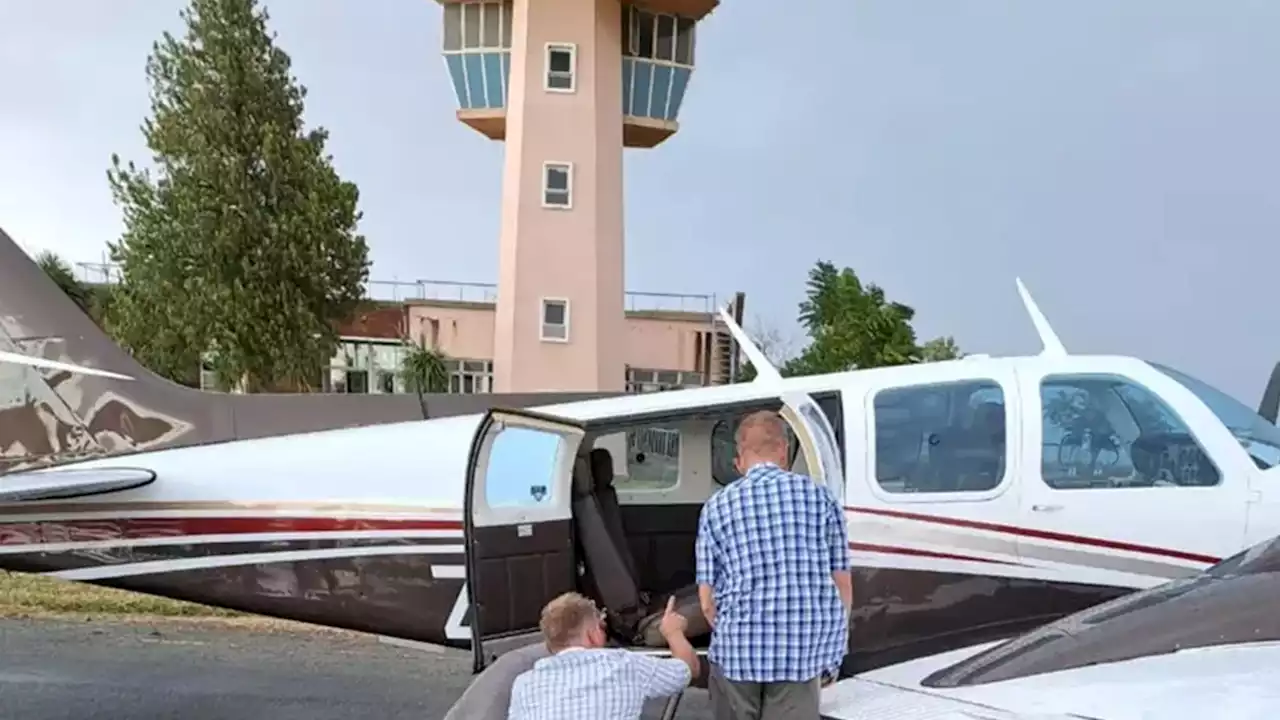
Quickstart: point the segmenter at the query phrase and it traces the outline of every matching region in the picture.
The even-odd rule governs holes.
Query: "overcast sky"
[[[676,136],[655,150],[627,152],[627,284],[631,290],[748,295],[748,315],[800,338],[794,319],[806,272],[818,258],[846,265],[917,310],[920,335],[952,334],[965,351],[1010,354],[1040,349],[1019,302],[1013,277],[1021,275],[1071,351],[1124,353],[1162,361],[1211,381],[1253,406],[1280,351],[1276,283],[1280,273],[1280,3],[1273,0],[933,0],[813,0],[786,3],[728,0],[699,28],[698,65]],[[375,279],[494,281],[502,148],[454,120],[455,99],[439,54],[441,9],[434,0],[268,0],[274,26],[309,92],[308,122],[328,126],[339,172],[359,184]],[[31,251],[50,247],[73,261],[98,260],[121,226],[104,177],[111,153],[146,159],[138,126],[148,111],[144,58],[163,29],[177,30],[181,0],[2,0],[0,9],[0,225]]]

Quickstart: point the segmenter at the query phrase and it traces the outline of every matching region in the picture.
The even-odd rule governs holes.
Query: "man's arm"
[[[695,549],[696,575],[695,579],[698,585],[699,605],[710,626],[714,628],[715,624],[716,608],[713,590],[716,570],[715,543],[711,528],[710,508],[713,506],[709,503],[703,507],[700,515]]]
[[[833,580],[839,592],[846,616],[852,611],[853,591],[851,577],[851,560],[848,544],[847,527],[844,510],[834,497],[830,495],[830,510],[827,523],[829,554],[829,565]]]
[[[699,665],[695,654],[692,665],[681,658],[658,658],[629,651],[623,650],[631,655],[632,661],[642,684],[644,694],[647,699],[666,697],[678,694],[688,687],[694,675],[694,668]],[[673,644],[672,651],[674,655],[676,650]]]

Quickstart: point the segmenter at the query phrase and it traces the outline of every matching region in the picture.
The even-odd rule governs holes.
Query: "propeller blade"
[[[132,380],[133,378],[129,376],[104,370],[24,355],[0,350],[0,362],[7,362],[36,368],[60,370],[121,380]]]

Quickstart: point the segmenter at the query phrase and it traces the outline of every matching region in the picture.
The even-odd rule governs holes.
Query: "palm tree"
[[[445,363],[447,357],[439,350],[427,346],[425,339],[415,342],[405,337],[405,354],[400,372],[405,384],[407,391],[421,394],[448,392],[449,373]]]
[[[46,249],[38,255],[35,260],[37,264],[54,283],[84,312],[89,313],[90,307],[90,290],[76,278],[69,264],[57,254]]]

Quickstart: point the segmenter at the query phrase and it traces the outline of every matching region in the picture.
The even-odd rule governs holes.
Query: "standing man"
[[[620,648],[606,648],[605,616],[590,599],[572,591],[555,598],[544,608],[540,624],[547,645],[554,654],[536,662],[532,669],[517,677],[511,691],[509,720],[640,720],[646,700],[680,694],[700,672],[700,662],[684,634],[687,620],[674,610],[674,598],[670,598],[659,628],[674,658],[659,658]]]
[[[813,720],[819,716],[819,694],[824,674],[838,669],[847,651],[852,590],[844,510],[831,492],[810,478],[783,470],[790,452],[786,426],[779,414],[765,411],[745,416],[738,429],[736,467],[743,477],[714,495],[701,512],[696,547],[697,577],[701,607],[713,629],[709,655],[711,667],[708,683],[715,720]]]

